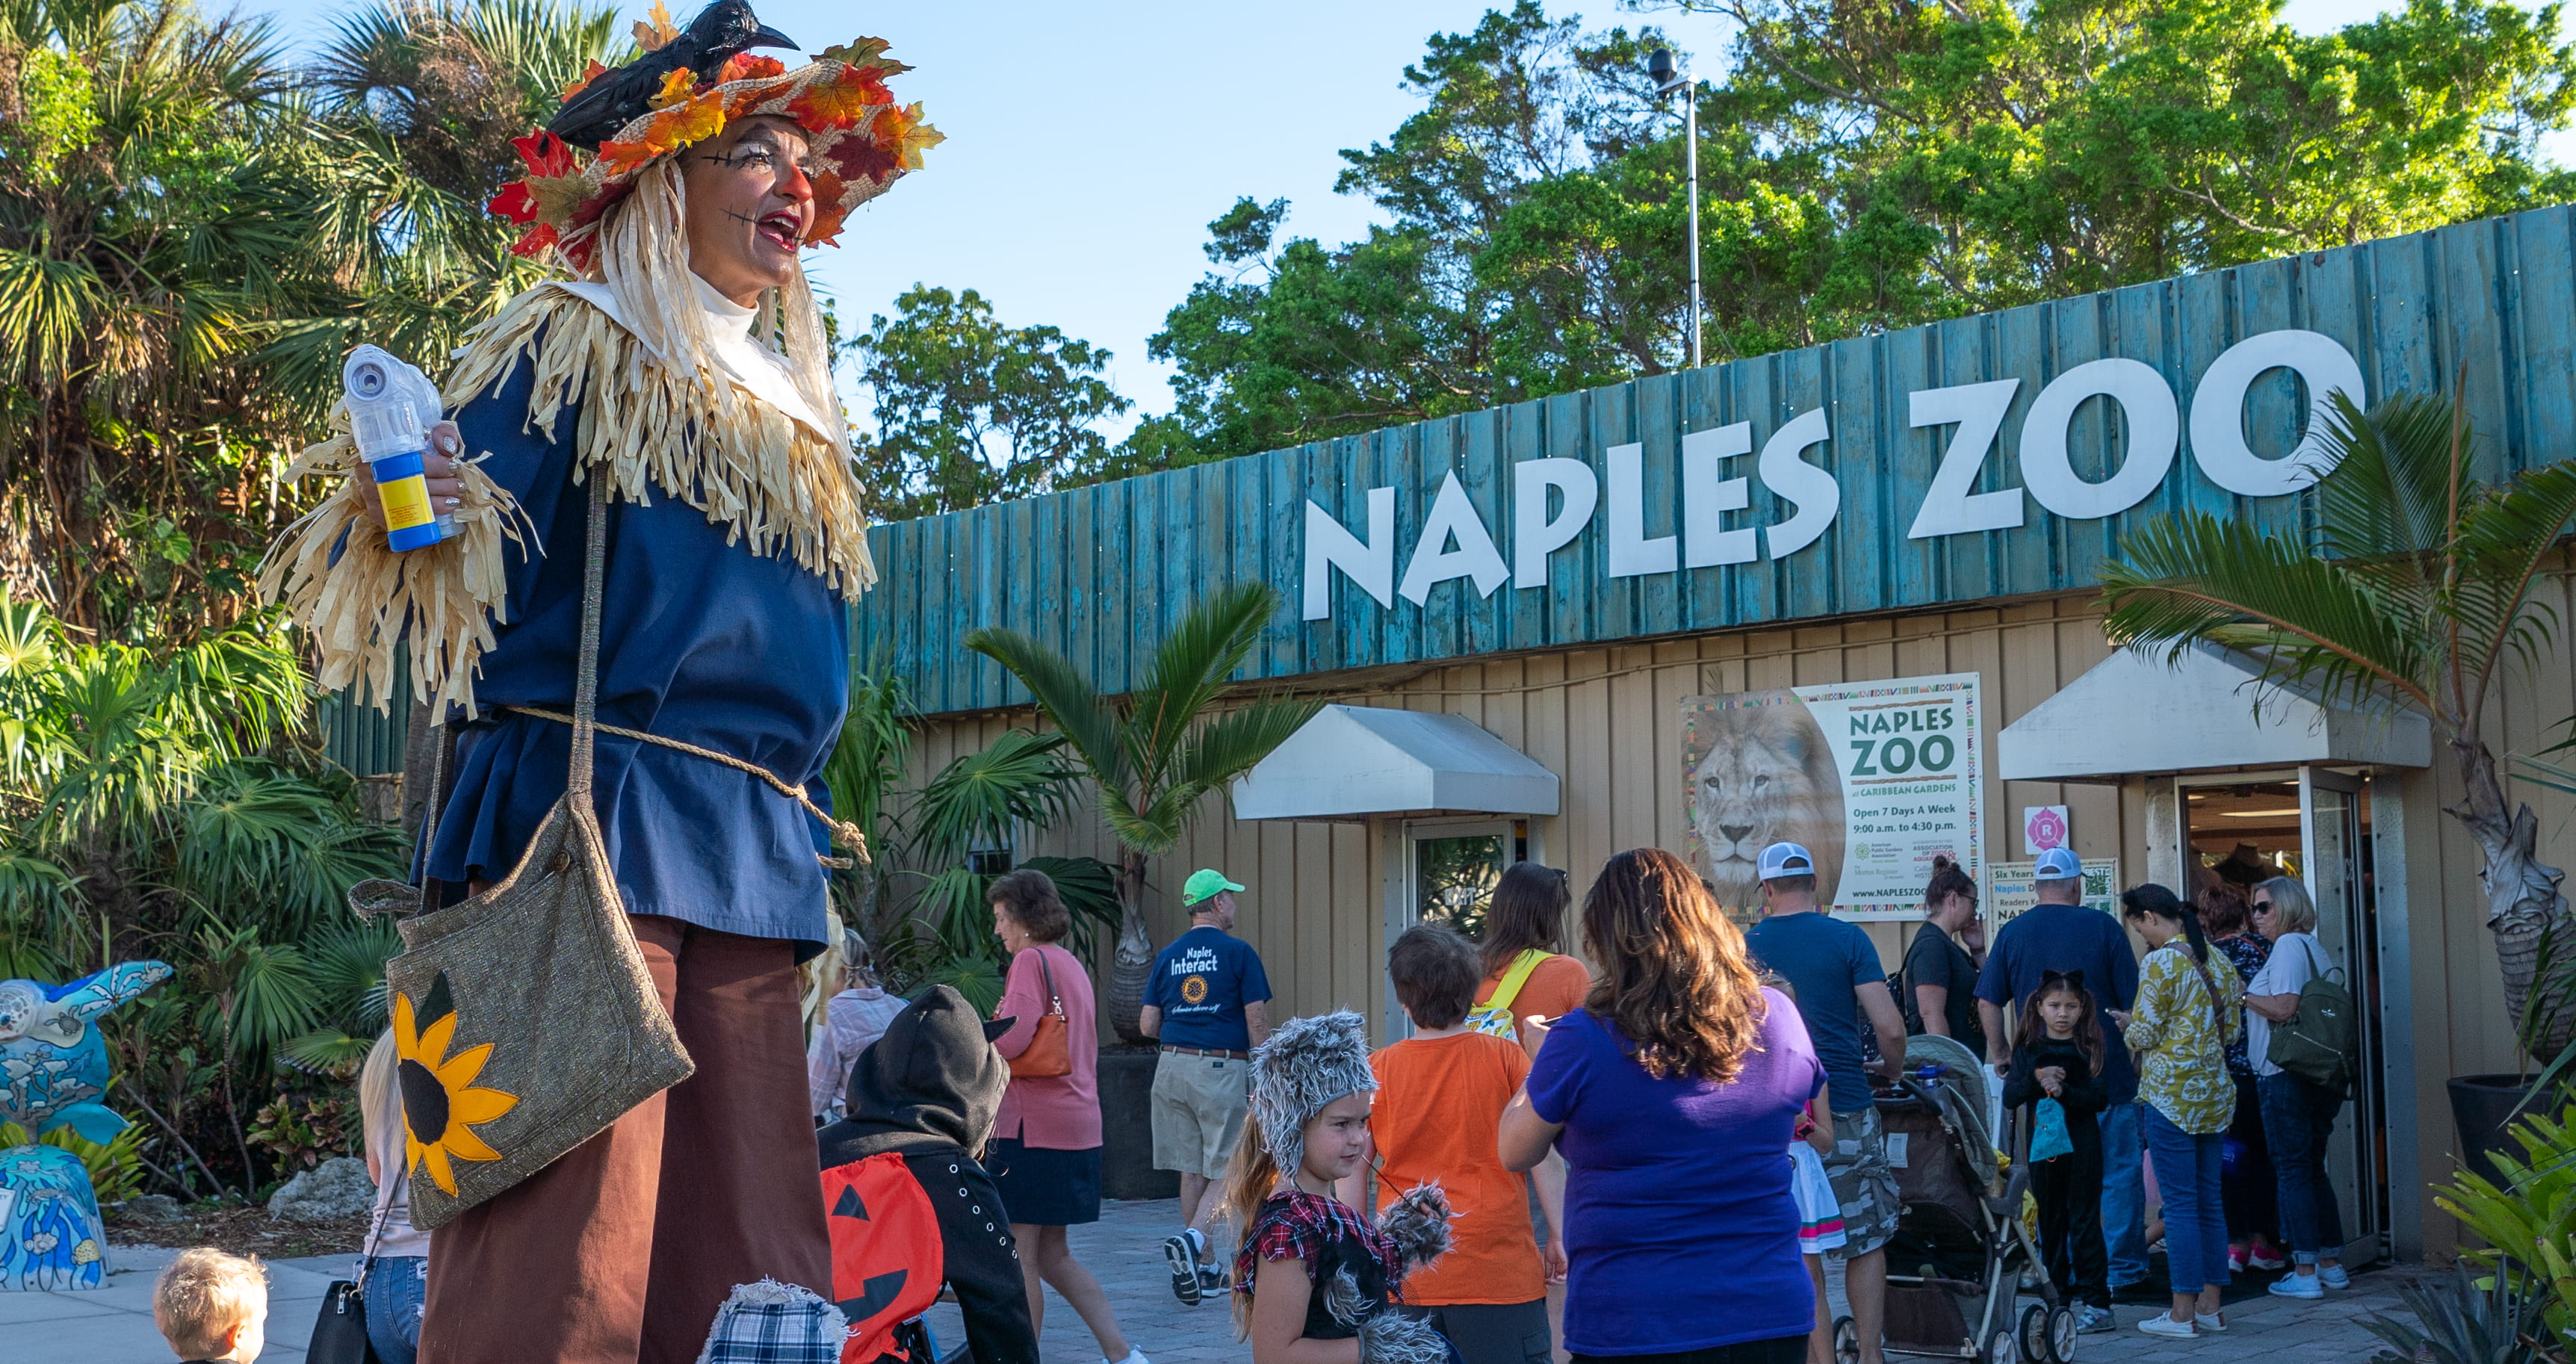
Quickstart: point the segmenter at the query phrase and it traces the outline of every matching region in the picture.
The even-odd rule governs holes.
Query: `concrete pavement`
[[[2363,1364],[2382,1347],[2357,1322],[2365,1313],[2401,1311],[2395,1290],[2414,1271],[2384,1270],[2356,1277],[2355,1289],[2312,1302],[2265,1297],[2228,1307],[2229,1334],[2182,1342],[2143,1336],[2134,1324],[2151,1309],[2121,1305],[2115,1334],[2081,1337],[2077,1354],[2084,1364],[2174,1364],[2262,1359],[2267,1364]],[[1102,1222],[1070,1232],[1075,1254],[1103,1284],[1128,1338],[1157,1364],[1249,1360],[1249,1349],[1235,1339],[1230,1309],[1221,1299],[1185,1308],[1171,1294],[1159,1240],[1176,1228],[1177,1202],[1105,1202]],[[0,1293],[0,1364],[173,1364],[149,1316],[152,1278],[177,1252],[143,1247],[115,1247],[107,1287],[92,1292]],[[271,1301],[269,1363],[303,1361],[312,1323],[329,1282],[350,1272],[352,1256],[270,1261]],[[1040,1345],[1045,1364],[1095,1364],[1102,1356],[1093,1338],[1069,1306],[1049,1291]],[[964,1339],[955,1307],[942,1304],[931,1316],[944,1354]]]

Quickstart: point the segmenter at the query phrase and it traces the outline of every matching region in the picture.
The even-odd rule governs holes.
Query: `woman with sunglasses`
[[[2326,1288],[2349,1288],[2350,1280],[2338,1256],[2344,1237],[2338,1207],[2324,1168],[2325,1148],[2345,1096],[2272,1066],[2266,1057],[2271,1025],[2290,1021],[2298,1012],[2300,990],[2333,966],[2315,934],[2318,915],[2303,883],[2283,875],[2256,885],[2252,900],[2253,926],[2273,944],[2265,967],[2246,988],[2248,1051],[2254,1065],[2263,1127],[2276,1173],[2283,1234],[2291,1251],[2293,1271],[2270,1286],[2275,1295],[2311,1299],[2322,1297]]]

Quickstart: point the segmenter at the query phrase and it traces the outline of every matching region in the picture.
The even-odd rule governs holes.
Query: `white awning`
[[[1998,775],[2005,780],[2079,780],[2139,774],[2325,763],[2425,767],[2433,760],[2429,722],[2420,712],[2388,706],[2328,702],[2305,690],[2257,683],[2261,662],[2214,646],[2198,646],[2169,667],[2162,655],[2123,650],[2088,671],[2002,731],[1998,739]]]
[[[1559,778],[1540,764],[1461,715],[1330,704],[1232,787],[1237,819],[1345,820],[1383,814],[1476,813],[1552,815],[1559,811]]]

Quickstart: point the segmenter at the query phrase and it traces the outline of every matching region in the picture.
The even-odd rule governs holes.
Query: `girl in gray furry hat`
[[[1245,1229],[1233,1273],[1238,1329],[1251,1345],[1254,1364],[1455,1364],[1448,1342],[1420,1316],[1399,1307],[1405,1274],[1430,1263],[1449,1248],[1449,1207],[1437,1184],[1415,1189],[1390,1204],[1374,1224],[1334,1195],[1335,1185],[1358,1170],[1366,1150],[1370,1095],[1376,1089],[1362,1019],[1348,1010],[1288,1021],[1252,1052],[1250,1114],[1234,1158],[1227,1202],[1235,1224]]]

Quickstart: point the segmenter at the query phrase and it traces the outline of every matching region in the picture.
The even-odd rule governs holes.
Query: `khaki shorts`
[[[1885,1135],[1875,1106],[1855,1113],[1834,1113],[1836,1149],[1822,1161],[1838,1201],[1847,1241],[1828,1255],[1847,1260],[1879,1249],[1892,1239],[1903,1204],[1886,1152]]]
[[[1165,1051],[1159,1058],[1151,1093],[1154,1168],[1217,1179],[1225,1173],[1248,1112],[1250,1061]]]

